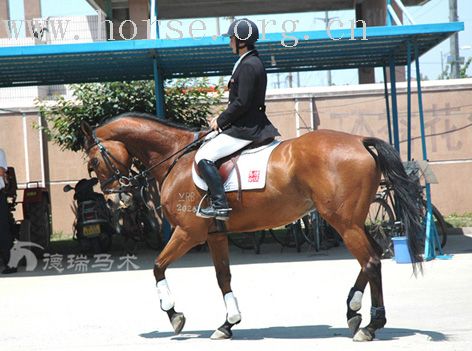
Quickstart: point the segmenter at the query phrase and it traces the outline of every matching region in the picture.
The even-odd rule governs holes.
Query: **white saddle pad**
[[[272,143],[253,149],[243,151],[240,156],[237,162],[241,178],[241,190],[250,190],[261,189],[265,187],[268,161],[272,151],[282,142],[274,140]],[[238,191],[238,181],[236,169],[234,167],[224,184],[225,192]],[[204,180],[196,174],[195,165],[192,169],[192,177],[194,182],[197,187],[203,190],[207,190],[208,188]]]

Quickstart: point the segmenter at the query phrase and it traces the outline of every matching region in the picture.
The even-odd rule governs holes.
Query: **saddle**
[[[215,164],[220,174],[223,183],[225,183],[232,171],[235,170],[237,175],[238,181],[238,202],[241,198],[242,191],[241,186],[241,178],[237,162],[242,152],[249,150],[258,148],[269,144],[273,142],[275,138],[269,138],[262,141],[254,142],[231,154],[216,161]],[[198,176],[201,176],[199,170],[195,161],[194,162],[194,168]]]

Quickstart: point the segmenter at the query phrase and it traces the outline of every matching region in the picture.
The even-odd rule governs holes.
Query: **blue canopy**
[[[230,74],[235,60],[228,45],[228,39],[221,37],[206,37],[199,39],[186,38],[178,39],[138,40],[97,42],[80,44],[21,46],[0,48],[0,87],[61,84],[84,82],[96,82],[153,79],[153,66],[155,57],[158,69],[163,78],[226,75]],[[461,22],[450,23],[378,27],[367,27],[365,34],[366,40],[362,40],[364,34],[361,28],[356,28],[352,34],[350,29],[312,31],[291,33],[270,33],[259,41],[257,47],[269,73],[277,72],[300,71],[383,66],[388,65],[389,59],[393,57],[397,65],[405,65],[407,61],[407,43],[417,44],[420,56],[465,27]]]

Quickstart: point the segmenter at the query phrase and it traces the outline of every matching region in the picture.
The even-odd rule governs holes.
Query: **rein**
[[[129,170],[130,176],[124,174],[116,167],[115,162],[126,169],[127,167],[110,153],[98,138],[94,129],[92,136],[94,143],[86,149],[87,153],[93,146],[97,146],[103,159],[107,167],[113,174],[106,180],[100,182],[103,192],[108,194],[113,193],[119,193],[128,192],[128,189],[136,184],[139,184],[139,180],[145,178],[150,172],[175,156],[178,155],[169,167],[164,175],[162,182],[162,184],[169,174],[180,158],[195,148],[203,138],[204,138],[212,131],[205,132],[199,138],[199,132],[194,132],[194,140],[190,143],[178,150],[161,161],[139,172],[137,172],[130,168]],[[115,181],[119,181],[120,185],[120,188],[115,190],[103,190],[104,187]]]

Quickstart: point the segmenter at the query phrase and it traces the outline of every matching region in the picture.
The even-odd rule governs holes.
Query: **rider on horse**
[[[215,218],[219,220],[229,220],[230,208],[226,197],[222,179],[215,165],[216,161],[241,149],[254,142],[259,143],[273,139],[280,134],[268,119],[265,113],[265,97],[267,82],[267,75],[262,61],[259,57],[254,45],[260,35],[255,23],[245,18],[235,21],[231,24],[226,35],[230,37],[230,44],[233,54],[239,55],[239,60],[235,63],[229,83],[229,103],[226,109],[219,116],[212,119],[210,123],[211,128],[220,132],[219,134],[201,147],[195,157],[200,175],[207,183],[211,200],[210,206],[206,208],[201,208],[197,215],[206,218]]]

